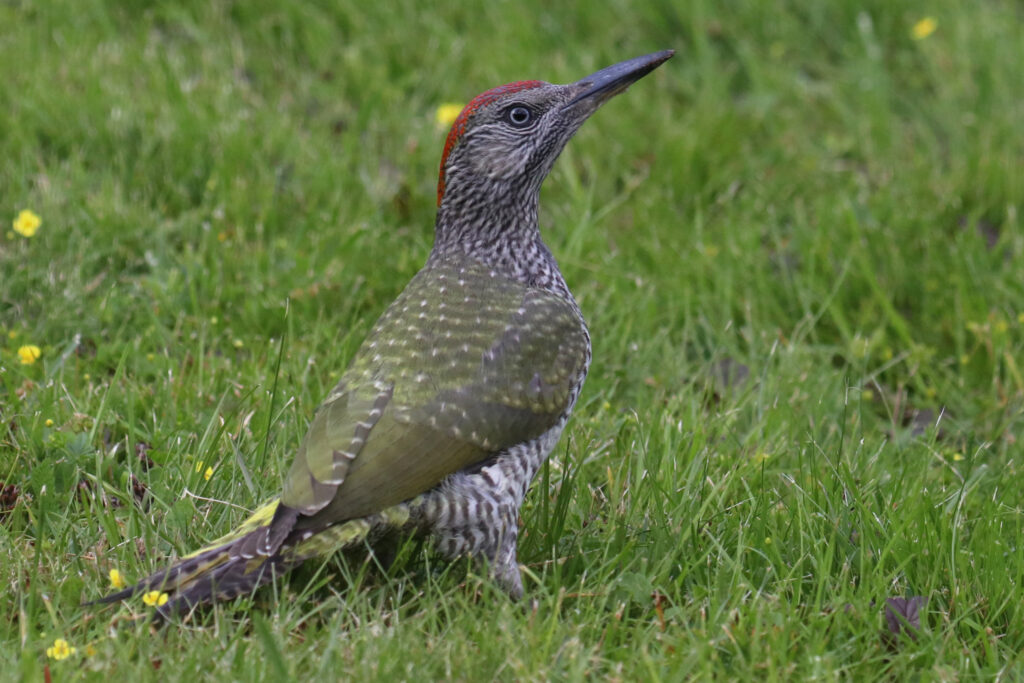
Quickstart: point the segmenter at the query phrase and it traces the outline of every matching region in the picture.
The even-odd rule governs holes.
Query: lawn
[[[897,2],[495,2],[430,8],[418,2],[14,0],[0,4],[0,583],[0,677],[43,679],[389,680],[764,679],[1014,680],[1024,677],[1024,175],[1024,11],[1018,2]],[[80,605],[109,591],[111,569],[133,580],[221,535],[276,492],[309,420],[375,320],[422,264],[431,246],[437,165],[446,132],[435,112],[503,82],[532,78],[568,83],[610,63],[666,48],[678,55],[593,116],[564,152],[541,193],[541,228],[588,320],[595,345],[592,371],[574,416],[524,505],[520,544],[526,599],[511,603],[472,562],[445,564],[420,543],[408,542],[386,569],[364,552],[313,564],[251,595],[153,630],[141,599],[110,607]],[[915,628],[886,613],[889,598],[919,598]],[[25,209],[42,221],[31,238],[17,219]]]

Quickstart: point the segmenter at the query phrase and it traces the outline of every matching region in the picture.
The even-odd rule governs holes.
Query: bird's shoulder
[[[541,380],[567,382],[581,371],[589,346],[589,334],[575,301],[548,290],[525,283],[469,257],[454,255],[432,260],[414,278],[375,324],[355,357],[343,381],[348,387],[394,382],[396,404],[417,404],[441,391],[483,383],[495,387],[528,383],[538,372]]]

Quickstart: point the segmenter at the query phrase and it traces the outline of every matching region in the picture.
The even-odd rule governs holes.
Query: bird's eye
[[[533,121],[533,113],[527,108],[523,106],[512,106],[506,113],[506,118],[509,123],[516,127],[521,128],[528,126]]]

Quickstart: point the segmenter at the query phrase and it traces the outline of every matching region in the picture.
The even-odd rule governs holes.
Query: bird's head
[[[469,102],[456,119],[447,137],[441,161],[438,186],[438,206],[485,201],[520,200],[524,193],[534,196],[566,143],[588,117],[605,102],[670,58],[675,51],[667,50],[626,61],[603,69],[575,83],[558,85],[537,81],[517,81],[486,91]]]

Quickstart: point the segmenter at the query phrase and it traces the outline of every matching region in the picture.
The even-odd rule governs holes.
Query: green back
[[[589,352],[589,336],[575,304],[552,293],[522,284],[466,257],[453,255],[431,261],[413,280],[377,322],[342,379],[318,411],[285,482],[282,503],[316,517],[300,522],[300,527],[364,516],[429,490],[449,474],[479,462],[498,450],[535,438],[554,426],[567,410],[573,391],[582,380]]]

